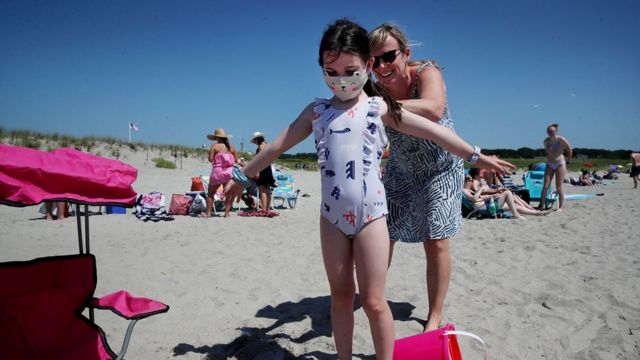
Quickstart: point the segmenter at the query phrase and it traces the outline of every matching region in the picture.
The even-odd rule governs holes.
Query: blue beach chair
[[[272,193],[272,200],[275,208],[284,208],[285,200],[289,206],[289,208],[294,209],[296,206],[300,191],[299,189],[295,189],[293,176],[280,173],[275,173],[276,183],[276,187]]]
[[[525,188],[529,191],[529,196],[531,201],[541,201],[541,194],[543,189],[544,183],[544,171],[528,171],[524,177],[524,184]],[[550,183],[547,193],[545,197],[545,208],[552,207],[556,201],[558,197],[557,192],[552,192],[552,187]]]

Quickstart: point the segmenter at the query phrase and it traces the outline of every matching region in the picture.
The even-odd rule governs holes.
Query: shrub
[[[155,158],[153,160],[158,168],[173,169],[177,168],[176,167],[175,163],[172,162],[163,158]]]

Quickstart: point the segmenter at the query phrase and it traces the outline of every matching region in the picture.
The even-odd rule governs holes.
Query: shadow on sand
[[[242,327],[238,329],[242,332],[240,336],[228,343],[196,347],[190,344],[180,343],[173,348],[173,357],[193,353],[205,355],[207,360],[225,360],[231,357],[241,360],[266,359],[292,359],[309,360],[314,359],[321,360],[336,359],[338,354],[319,351],[313,351],[300,355],[295,355],[280,344],[284,341],[294,344],[304,344],[318,337],[332,337],[330,317],[330,296],[325,296],[311,298],[305,298],[297,302],[287,302],[274,306],[268,305],[258,311],[254,317],[276,320],[269,327]],[[401,303],[388,301],[395,321],[416,321],[424,325],[424,320],[411,316],[415,307],[408,303]],[[306,319],[311,319],[311,328],[302,335],[295,337],[283,331],[276,331],[282,326],[291,323],[299,322]],[[353,358],[371,360],[375,359],[375,355],[354,354]],[[354,311],[360,308],[360,303],[358,295],[356,295]]]

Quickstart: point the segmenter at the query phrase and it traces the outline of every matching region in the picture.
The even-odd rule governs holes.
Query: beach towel
[[[396,340],[394,344],[393,360],[421,360],[425,359],[434,360],[462,360],[462,356],[458,344],[457,335],[462,335],[471,337],[479,341],[484,347],[484,360],[488,358],[487,348],[483,340],[474,334],[462,331],[456,331],[452,324],[448,324],[443,327],[435,330],[412,336]]]
[[[271,218],[274,217],[279,216],[279,213],[275,211],[263,210],[260,210],[256,211],[243,211],[238,213],[238,216],[247,217],[267,217]]]
[[[139,219],[145,222],[150,221],[156,222],[161,221],[171,221],[175,218],[167,213],[165,206],[165,195],[160,192],[152,192],[147,194],[138,194],[135,203],[136,205],[134,215]]]

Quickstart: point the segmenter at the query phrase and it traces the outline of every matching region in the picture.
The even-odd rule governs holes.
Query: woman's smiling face
[[[403,50],[396,39],[392,36],[388,36],[382,45],[372,50],[372,56],[377,59],[376,63],[377,67],[373,69],[377,79],[386,87],[397,81],[395,80],[404,76],[403,72],[406,68],[406,62],[410,53],[408,49]],[[384,53],[394,54],[396,55],[394,60],[390,62],[385,61]]]

